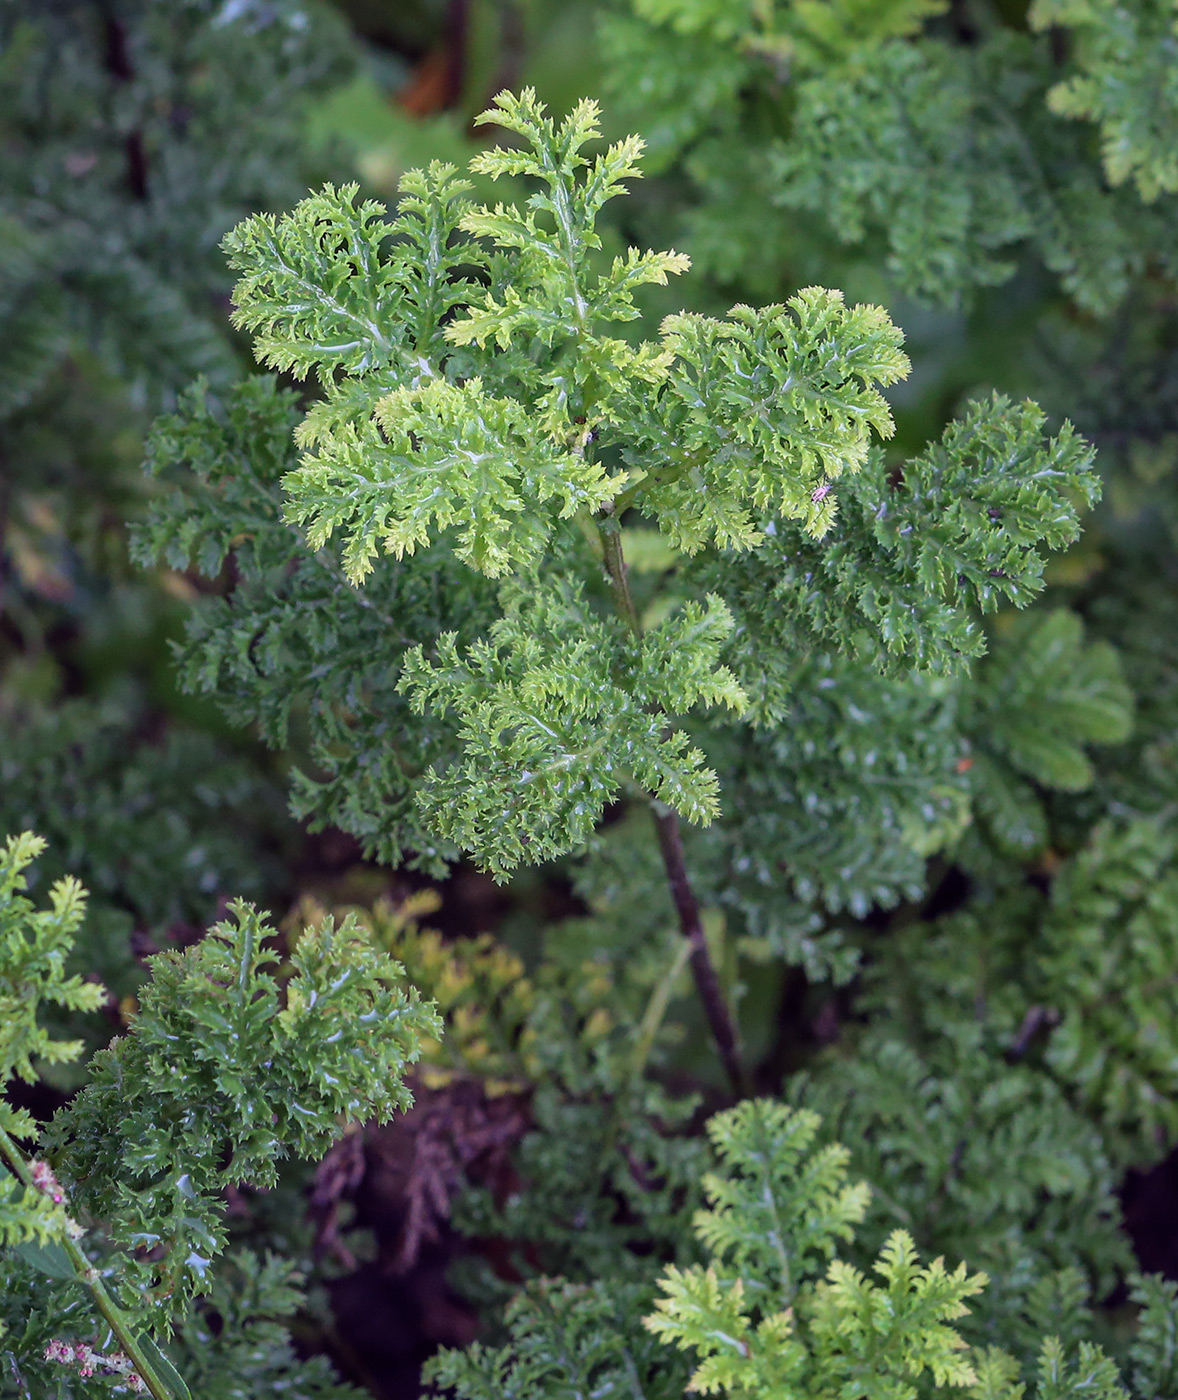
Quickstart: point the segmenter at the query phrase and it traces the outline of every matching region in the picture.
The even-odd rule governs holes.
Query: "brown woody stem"
[[[710,953],[700,912],[685,863],[678,815],[670,808],[652,798],[652,811],[667,879],[682,933],[690,948],[690,962],[696,986],[715,1043],[734,1092],[742,1098],[747,1092],[747,1080],[741,1061],[737,1029]],[[631,594],[617,515],[609,510],[597,518],[607,573],[617,610],[636,638],[642,635],[641,621]]]
[[[741,1059],[738,1032],[709,950],[698,906],[685,864],[678,814],[656,801],[652,807],[663,862],[682,933],[690,947],[690,961],[697,989],[713,1037],[734,1093],[743,1098],[749,1090]]]

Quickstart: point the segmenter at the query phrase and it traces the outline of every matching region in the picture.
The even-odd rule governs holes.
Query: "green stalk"
[[[624,557],[618,516],[611,511],[600,516],[597,521],[604,554],[604,558],[616,609],[636,638],[642,636],[642,625],[629,588],[628,573]]]
[[[128,1318],[106,1288],[98,1272],[86,1257],[76,1240],[67,1236],[58,1241],[69,1259],[79,1280],[89,1289],[96,1307],[117,1339],[121,1348],[155,1400],[177,1400],[174,1392],[162,1379],[143,1351],[133,1332]],[[0,1126],[0,1155],[24,1186],[32,1191],[37,1189],[27,1160],[4,1128]]]

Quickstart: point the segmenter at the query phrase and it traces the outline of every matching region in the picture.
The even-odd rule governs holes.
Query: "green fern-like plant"
[[[511,132],[517,144],[475,156],[475,174],[524,181],[532,193],[521,203],[480,207],[450,166],[409,174],[394,217],[352,189],[326,188],[286,216],[251,218],[225,240],[239,279],[235,315],[267,366],[318,379],[320,395],[303,414],[260,381],[219,407],[198,397],[159,430],[151,460],[181,488],[140,532],[138,555],[217,569],[230,542],[239,548],[241,591],[193,624],[186,650],[188,683],[216,690],[282,742],[294,702],[308,706],[316,775],[297,778],[299,809],[352,828],[375,854],[439,871],[462,849],[502,880],[518,867],[585,849],[609,804],[629,795],[652,803],[655,837],[710,1024],[733,1083],[740,1083],[736,1032],[711,957],[685,862],[681,821],[705,827],[723,811],[722,763],[709,763],[708,736],[740,735],[725,714],[784,733],[789,654],[819,667],[806,680],[821,689],[819,648],[864,677],[892,655],[895,669],[958,675],[984,645],[976,616],[1006,600],[1022,606],[1042,588],[1044,553],[1071,541],[1097,491],[1088,449],[1067,427],[1050,439],[1034,405],[979,404],[895,480],[876,441],[893,431],[883,390],[908,370],[898,331],[880,310],[813,287],[776,306],[667,317],[656,340],[615,334],[640,315],[636,294],[687,267],[673,252],[600,256],[599,214],[638,172],[641,142],[627,138],[590,157],[599,119],[591,102],[556,124],[530,91],[502,95],[482,119]],[[968,816],[951,771],[950,740],[931,765],[932,795],[882,810],[864,833],[887,862],[898,843],[913,853],[886,892],[916,883],[919,860],[956,838]],[[772,606],[765,575],[829,579],[790,613]],[[626,553],[636,528],[658,543],[664,565],[632,581]],[[306,604],[325,589],[334,613],[303,625]],[[821,891],[848,862],[834,853],[812,876]],[[938,836],[914,834],[929,805],[943,813]],[[354,675],[342,670],[340,643],[358,658]],[[289,568],[273,602],[279,559]]]
[[[835,1258],[820,1282],[814,1276],[865,1213],[868,1190],[845,1182],[846,1150],[833,1145],[810,1154],[819,1119],[766,1101],[751,1099],[708,1125],[724,1171],[704,1179],[709,1208],[697,1216],[695,1231],[714,1262],[684,1270],[669,1268],[661,1280],[662,1295],[647,1323],[653,1333],[700,1357],[690,1385],[699,1392],[754,1397],[784,1393],[819,1394],[848,1387],[874,1394],[908,1396],[926,1370],[938,1386],[966,1387],[976,1379],[952,1323],[967,1311],[963,1303],[985,1285],[985,1275],[969,1275],[964,1265],[950,1273],[939,1260],[922,1267],[910,1237],[898,1230],[886,1241],[875,1268],[879,1284]]]
[[[848,1150],[822,1138],[819,1116],[767,1099],[748,1099],[708,1121],[715,1167],[702,1178],[707,1206],[696,1213],[694,1233],[704,1260],[648,1272],[647,1280],[608,1290],[598,1284],[534,1283],[521,1290],[506,1313],[507,1340],[444,1353],[428,1367],[430,1378],[460,1400],[488,1400],[505,1394],[542,1398],[581,1393],[628,1393],[652,1398],[694,1392],[743,1399],[831,1394],[916,1396],[956,1388],[977,1397],[1023,1394],[1020,1361],[993,1345],[972,1348],[959,1329],[987,1285],[986,1276],[936,1260],[923,1264],[908,1232],[895,1229],[878,1250],[870,1277],[848,1262],[871,1193],[864,1183],[847,1180]],[[1128,1393],[1115,1361],[1093,1342],[1072,1335],[1083,1305],[1071,1280],[1054,1290],[1041,1287],[1023,1300],[1037,1327],[1030,1361],[1042,1395],[1078,1395],[1092,1389],[1109,1400]],[[1134,1298],[1143,1307],[1134,1351],[1143,1395],[1162,1378],[1173,1309],[1172,1290],[1157,1280],[1138,1280]],[[1017,1329],[1009,1318],[1005,1340],[1013,1340]]]
[[[1136,1273],[1117,1196],[1128,1167],[1149,1168],[1173,1147],[1173,14],[1165,3],[944,4],[941,0],[573,0],[559,23],[601,20],[607,83],[643,135],[656,181],[629,193],[641,173],[643,140],[598,145],[597,105],[551,117],[532,91],[500,95],[468,174],[452,164],[408,172],[392,209],[337,178],[287,213],[246,217],[223,244],[238,278],[232,315],[275,378],[232,383],[216,241],[230,222],[299,198],[284,182],[306,87],[332,67],[331,22],[308,4],[19,6],[0,22],[1,829],[44,828],[58,849],[30,899],[0,894],[12,1086],[0,1141],[0,1396],[345,1395],[324,1360],[302,1360],[310,1247],[293,1221],[313,1161],[317,1243],[344,1260],[349,1200],[391,1207],[374,1237],[378,1286],[455,1251],[453,1282],[480,1313],[480,1340],[430,1369],[464,1400],[676,1395],[916,1400],[945,1388],[983,1400],[1173,1392],[1173,1287]],[[255,725],[291,774],[292,807],[317,828],[344,827],[362,854],[441,879],[469,855],[502,883],[492,912],[468,903],[466,876],[444,895],[446,934],[421,929],[422,894],[327,919],[322,909],[405,876],[357,869],[322,886],[310,842],[279,886],[252,840],[273,810],[270,787],[243,777],[245,749],[186,742],[150,704],[37,710],[55,692],[123,688],[87,637],[136,609],[107,595],[60,540],[90,518],[61,483],[77,470],[118,473],[136,408],[195,371],[149,445],[149,514],[136,553],[189,613],[176,649],[184,687],[214,696],[235,724]],[[228,891],[314,892],[273,936],[265,915],[238,901],[205,937],[144,969],[129,958],[172,921],[189,940]],[[474,32],[447,36],[447,85],[485,82],[486,6]],[[531,65],[546,6],[497,8]],[[126,1032],[91,1063],[62,1059],[56,1038]],[[217,173],[226,134],[268,125],[274,138]],[[85,935],[70,951],[72,869],[94,888]],[[15,1108],[85,1085],[46,1128]],[[430,7],[388,12],[395,47]],[[362,1130],[422,1090],[416,1113]],[[1096,533],[1070,550],[1103,485]],[[89,444],[77,463],[58,461],[63,437]],[[109,414],[87,401],[94,384],[124,406]]]
[[[1028,14],[1033,27],[1064,26],[1074,37],[1073,65],[1076,71],[1050,90],[1048,104],[1062,116],[1094,120],[1100,128],[1103,160],[1110,182],[1117,185],[1132,177],[1142,197],[1150,202],[1163,193],[1178,193],[1178,167],[1168,135],[1178,117],[1178,88],[1173,61],[1178,25],[1172,6],[1162,3],[1129,8],[1086,0],[1036,0]]]
[[[1163,205],[1174,192],[1173,13],[1166,0],[1137,6],[1048,0],[1031,5],[1025,22],[993,8],[964,18],[940,4],[866,5],[850,0],[825,5],[703,6],[685,0],[659,5],[630,0],[603,13],[601,35],[611,92],[635,127],[648,134],[692,255],[725,285],[750,281],[767,291],[780,283],[785,268],[841,262],[852,277],[881,269],[900,292],[940,303],[976,299],[983,288],[1008,282],[1022,264],[1037,263],[1058,276],[1069,295],[1100,315],[1113,311],[1141,275],[1145,248],[1167,261],[1172,254]],[[1094,158],[1077,117],[1097,123],[1105,169]],[[825,239],[806,226],[817,218]]]
[[[131,1030],[92,1060],[88,1085],[43,1133],[26,1111],[0,1106],[0,1244],[20,1280],[21,1268],[88,1289],[107,1330],[107,1343],[53,1336],[43,1357],[14,1358],[15,1375],[26,1362],[80,1366],[83,1379],[97,1371],[164,1400],[184,1400],[189,1391],[155,1340],[200,1326],[195,1299],[213,1297],[210,1267],[225,1245],[223,1186],[233,1183],[275,1184],[279,1160],[322,1153],[349,1120],[388,1117],[411,1101],[403,1074],[420,1052],[420,1039],[440,1029],[431,1009],[397,983],[399,969],[352,926],[325,920],[301,936],[280,984],[273,971],[278,959],[263,945],[269,931],[252,908],[238,903],[232,917],[185,953],[158,955]],[[41,1002],[89,1010],[106,995],[99,985],[66,975],[63,965],[82,915],[84,896],[76,881],[64,880],[52,890],[50,909],[38,912],[22,894],[26,868],[44,844],[29,834],[8,840],[0,867],[0,979],[4,1012],[0,1065],[7,1077],[35,1078],[34,1057],[51,1061],[76,1055],[80,1046],[53,1040],[36,1021]],[[244,1260],[244,1276],[278,1298],[280,1277]],[[101,1234],[92,1241],[79,1218],[101,1221]],[[21,1140],[39,1139],[37,1157],[18,1146]],[[290,1364],[280,1346],[273,1364]]]
[[[325,922],[299,939],[282,992],[272,971],[276,958],[264,944],[268,931],[256,911],[240,903],[192,951],[157,955],[131,1033],[94,1057],[87,1087],[55,1120],[47,1142],[66,1149],[76,1200],[109,1224],[117,1242],[150,1252],[127,1263],[127,1274],[154,1303],[189,1297],[224,1244],[220,1187],[235,1183],[275,1184],[278,1162],[289,1156],[320,1156],[347,1121],[370,1116],[382,1121],[411,1101],[401,1077],[418,1052],[418,1034],[437,1030],[430,1011],[394,982],[397,967],[374,952],[353,928]],[[154,1308],[152,1329],[167,1330],[167,1308]]]

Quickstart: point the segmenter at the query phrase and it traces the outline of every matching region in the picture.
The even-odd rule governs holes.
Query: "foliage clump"
[[[310,4],[121,3],[0,20],[0,119],[15,180],[1,198],[0,298],[13,329],[0,358],[0,519],[4,600],[0,830],[44,829],[54,850],[25,890],[37,838],[10,841],[0,867],[0,1395],[338,1396],[353,1394],[314,1347],[372,1389],[394,1378],[339,1337],[314,1286],[395,1288],[477,1341],[432,1361],[432,1383],[466,1400],[582,1395],[787,1397],[1164,1398],[1174,1393],[1175,1287],[1137,1269],[1121,1210],[1127,1171],[1152,1169],[1173,1147],[1174,595],[1175,16],[1167,3],[582,0],[560,22],[594,21],[616,107],[641,135],[610,137],[588,97],[554,118],[532,88],[502,93],[474,124],[473,160],[436,160],[361,189],[344,170],[303,199],[302,100],[339,72],[336,25]],[[170,634],[182,685],[279,752],[264,771],[201,702],[174,697],[145,658]],[[483,28],[461,62],[424,62],[407,103],[486,80]],[[98,579],[127,509],[148,583]],[[141,487],[122,476],[146,404],[163,403]],[[224,137],[249,123],[273,136],[215,185]],[[316,841],[276,825],[276,773]],[[106,474],[97,511],[70,498],[68,482]],[[156,629],[133,655],[114,679],[110,658],[138,626]],[[231,382],[246,341],[266,373]],[[536,38],[547,11],[502,9]],[[269,87],[253,110],[239,100],[259,73]],[[387,17],[403,40],[414,6]]]
[[[274,1185],[283,1158],[322,1154],[349,1121],[388,1118],[411,1101],[403,1076],[438,1023],[431,1009],[399,983],[399,968],[350,925],[326,920],[303,934],[278,982],[275,954],[263,946],[270,931],[244,902],[191,950],[158,955],[129,1031],[91,1061],[88,1085],[42,1132],[27,1111],[0,1104],[0,1153],[7,1169],[0,1181],[0,1241],[14,1256],[8,1302],[20,1298],[30,1270],[65,1283],[73,1294],[87,1286],[108,1330],[106,1343],[50,1338],[42,1362],[80,1360],[83,1379],[95,1370],[134,1377],[132,1389],[181,1398],[188,1393],[154,1340],[178,1329],[191,1346],[209,1308],[230,1319],[240,1309],[244,1332],[229,1343],[243,1350],[243,1363],[274,1381],[292,1361],[284,1336],[264,1318],[293,1311],[289,1264],[238,1253],[236,1286],[225,1279],[215,1291],[208,1268],[225,1247],[223,1187],[232,1184]],[[103,1001],[103,987],[66,974],[64,965],[83,915],[85,893],[68,877],[52,888],[49,909],[40,911],[24,896],[25,870],[44,845],[28,833],[8,840],[0,864],[0,987],[5,1015],[0,1033],[0,1071],[34,1081],[33,1056],[52,1062],[77,1056],[81,1043],[53,1040],[36,1021],[42,1003],[89,1011]],[[327,1375],[315,1367],[305,1379],[314,1394]],[[17,1143],[39,1139],[39,1155],[28,1157]],[[68,1293],[65,1313],[78,1314],[79,1300]],[[82,1220],[101,1222],[92,1237]],[[115,1337],[126,1352],[110,1351]]]
[[[319,814],[345,823],[386,859],[412,854],[430,869],[461,848],[497,875],[583,847],[609,802],[640,791],[692,823],[707,824],[720,812],[719,778],[690,736],[696,713],[750,709],[738,676],[779,640],[742,623],[724,593],[739,585],[743,557],[797,549],[831,572],[822,639],[854,657],[862,648],[917,652],[921,669],[941,669],[982,648],[969,610],[1028,600],[1042,587],[1043,551],[1067,544],[1096,492],[1088,451],[1069,430],[1045,442],[1041,414],[997,399],[950,429],[894,490],[873,439],[891,434],[891,414],[879,390],[907,372],[896,329],[877,307],[847,307],[840,294],[813,287],[780,306],[734,308],[726,319],[687,315],[665,319],[658,339],[634,344],[606,334],[610,323],[634,321],[636,290],[686,268],[676,255],[632,252],[598,269],[596,215],[636,172],[641,142],[620,141],[592,160],[582,149],[599,131],[595,106],[584,103],[558,127],[528,92],[502,96],[486,117],[518,135],[521,147],[483,152],[472,170],[533,180],[526,205],[475,206],[450,167],[413,173],[394,219],[350,190],[324,189],[286,217],[248,220],[226,242],[239,279],[236,315],[265,364],[320,378],[323,395],[294,426],[301,457],[278,464],[280,409],[260,384],[228,412],[229,433],[239,435],[250,411],[268,414],[265,456],[255,465],[225,466],[259,450],[258,433],[231,448],[213,413],[197,404],[156,438],[155,461],[195,469],[205,524],[194,523],[187,496],[175,495],[141,534],[138,553],[218,568],[222,551],[197,542],[229,508],[240,535],[242,470],[280,486],[285,519],[306,529],[306,579],[340,531],[342,574],[378,597],[437,570],[441,543],[461,622],[489,605],[482,638],[398,608],[403,647],[384,638],[380,685],[416,750],[373,756],[385,804],[379,839],[356,809],[356,782],[318,785]],[[621,527],[627,510],[656,524],[672,558],[696,555],[703,565],[698,583],[690,565],[642,618],[630,590]],[[189,682],[209,686],[224,663],[235,605],[247,607],[254,654],[262,621],[245,594],[223,610],[218,628],[190,631]],[[279,739],[291,697],[263,658],[260,672],[234,664]],[[317,700],[316,755],[333,774],[353,760],[335,717]],[[351,684],[348,728],[367,728],[368,696]],[[917,621],[910,597],[942,598]],[[333,625],[324,640],[358,635]],[[381,553],[402,563],[375,571]]]

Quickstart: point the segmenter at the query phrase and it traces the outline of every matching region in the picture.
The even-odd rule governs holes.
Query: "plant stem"
[[[683,935],[690,947],[690,961],[696,987],[714,1040],[734,1092],[741,1098],[747,1093],[747,1080],[741,1061],[737,1029],[710,954],[700,912],[685,863],[678,815],[670,808],[652,798],[652,812],[668,883]],[[616,608],[637,639],[642,635],[641,621],[630,591],[618,517],[612,510],[597,517],[605,563]]]
[[[642,636],[642,625],[629,588],[628,573],[624,557],[619,523],[616,515],[610,512],[598,517],[597,521],[604,552],[604,559],[616,608],[636,638]]]
[[[713,1037],[734,1092],[739,1098],[747,1095],[748,1085],[741,1059],[737,1030],[710,954],[698,906],[685,864],[678,816],[673,810],[656,801],[652,807],[662,857],[681,930],[691,949],[690,960],[695,982]]]
[[[79,1280],[89,1289],[96,1306],[117,1339],[124,1354],[129,1360],[155,1400],[176,1400],[174,1392],[160,1377],[138,1343],[126,1315],[109,1293],[97,1271],[87,1258],[76,1240],[66,1236],[58,1241],[69,1259]],[[0,1126],[0,1155],[25,1187],[31,1190],[37,1190],[31,1171],[23,1154],[5,1130]]]

